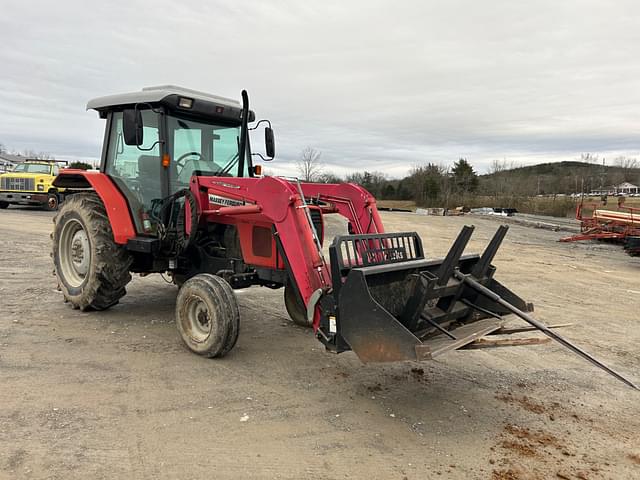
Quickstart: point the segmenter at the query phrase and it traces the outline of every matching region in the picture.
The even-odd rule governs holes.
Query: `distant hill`
[[[542,194],[565,194],[586,192],[611,185],[617,185],[626,181],[640,186],[640,168],[626,168],[618,166],[604,166],[600,164],[575,161],[562,161],[564,162],[547,163],[508,169],[480,176],[480,190],[487,192],[531,195]]]

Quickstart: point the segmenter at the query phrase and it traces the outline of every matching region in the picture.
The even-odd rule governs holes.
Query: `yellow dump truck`
[[[66,164],[66,162],[51,160],[42,160],[28,159],[14,168],[11,172],[0,174],[0,209],[5,209],[12,204],[43,206],[47,210],[56,210],[64,195],[64,189],[55,188],[52,184],[59,171],[60,164]]]

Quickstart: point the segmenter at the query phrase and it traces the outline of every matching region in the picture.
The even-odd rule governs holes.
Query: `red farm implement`
[[[619,206],[617,210],[605,210],[594,204],[581,204],[576,209],[576,219],[581,222],[581,230],[579,234],[560,239],[561,242],[568,242],[588,240],[607,240],[622,243],[629,254],[634,255],[640,254],[639,240],[640,236],[640,208]],[[584,213],[590,211],[590,215]]]

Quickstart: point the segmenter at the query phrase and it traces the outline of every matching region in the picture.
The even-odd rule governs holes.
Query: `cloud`
[[[525,163],[571,159],[586,151],[608,155],[640,156],[638,128],[640,62],[638,58],[640,5],[633,1],[491,2],[352,1],[315,3],[288,1],[185,2],[132,0],[112,2],[4,2],[0,23],[0,66],[0,142],[15,148],[45,151],[70,158],[98,158],[104,125],[94,112],[84,112],[84,106],[91,97],[140,89],[144,86],[171,83],[236,98],[245,87],[259,118],[270,117],[276,130],[279,157],[267,168],[295,173],[294,161],[307,144],[321,151],[328,169],[344,172],[369,169],[400,177],[414,164],[428,161],[450,163],[462,155],[483,172],[492,159],[504,157]]]

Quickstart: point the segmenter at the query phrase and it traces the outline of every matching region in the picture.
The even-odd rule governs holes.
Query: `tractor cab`
[[[253,166],[247,123],[255,119],[254,113],[244,108],[238,101],[175,86],[147,87],[138,92],[100,97],[88,102],[87,109],[95,109],[106,122],[105,138],[100,170],[111,178],[125,196],[132,212],[137,232],[142,234],[155,232],[154,209],[164,200],[189,188],[192,175],[226,177],[253,177],[256,171]],[[273,156],[273,133],[268,127],[265,132],[268,148],[267,156]]]

